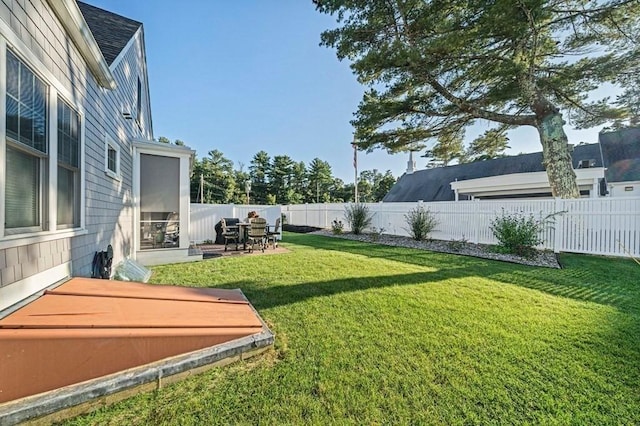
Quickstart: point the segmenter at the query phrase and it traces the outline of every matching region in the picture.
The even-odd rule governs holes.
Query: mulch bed
[[[309,226],[304,226],[294,225],[284,224],[283,226],[283,230],[285,231],[297,233],[309,233],[318,231],[322,230],[322,228]]]

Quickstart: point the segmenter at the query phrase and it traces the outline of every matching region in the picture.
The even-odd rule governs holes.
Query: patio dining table
[[[250,222],[240,222],[236,224],[238,228],[239,236],[243,244],[243,250],[246,250],[246,245],[248,237],[248,234],[251,224]]]

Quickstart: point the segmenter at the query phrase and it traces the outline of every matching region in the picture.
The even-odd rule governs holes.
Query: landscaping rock
[[[403,247],[462,255],[534,266],[560,269],[561,267],[554,252],[546,251],[539,251],[535,257],[531,258],[525,258],[510,254],[497,253],[492,250],[492,246],[459,241],[444,241],[440,240],[420,241],[416,241],[409,237],[384,234],[366,234],[356,235],[348,233],[334,235],[330,230],[321,230],[313,232],[314,234],[386,245]]]

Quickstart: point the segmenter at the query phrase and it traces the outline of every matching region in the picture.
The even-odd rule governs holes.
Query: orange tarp
[[[0,403],[54,389],[177,355],[212,346],[263,331],[262,323],[241,293],[233,290],[200,289],[74,278],[0,321]]]

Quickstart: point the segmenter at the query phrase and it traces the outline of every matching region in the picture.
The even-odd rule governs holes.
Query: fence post
[[[560,218],[556,223],[554,227],[554,248],[553,246],[554,253],[559,253],[561,248],[564,231],[564,217],[560,216],[556,216]],[[551,213],[556,213],[562,211],[562,199],[557,197],[556,196],[554,206],[554,212]]]
[[[328,211],[327,204],[325,201],[324,206],[324,220],[325,218],[324,227],[325,229],[328,228]]]
[[[473,227],[474,231],[473,230],[474,235],[473,238],[472,243],[478,244],[479,242],[479,234],[478,236],[480,225],[482,224],[483,218],[480,217],[479,212],[479,205],[480,201],[478,199],[474,199],[473,201],[474,209],[473,207],[474,212],[473,216],[474,216],[476,222]]]

